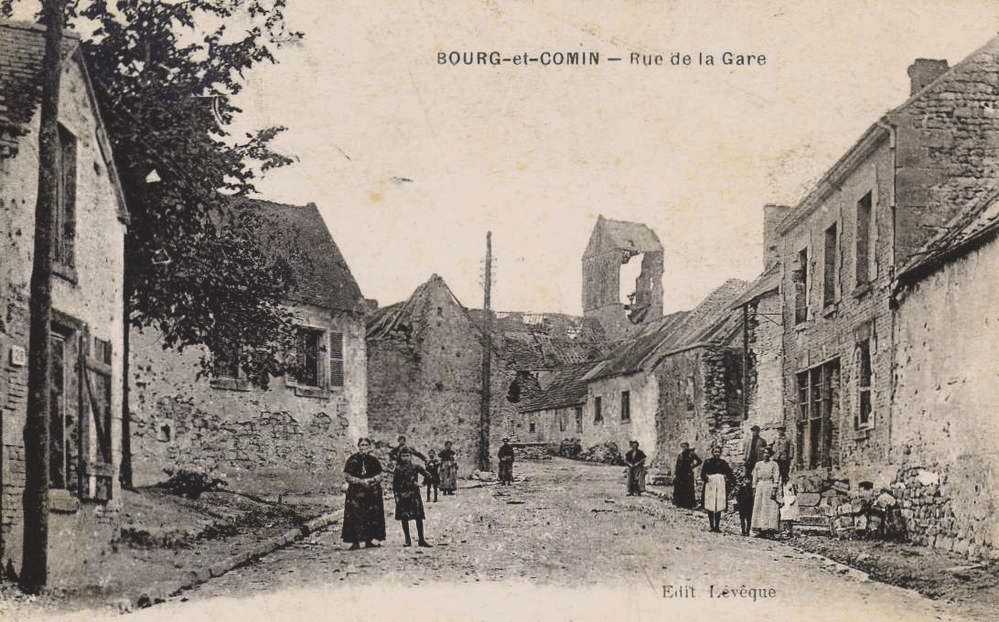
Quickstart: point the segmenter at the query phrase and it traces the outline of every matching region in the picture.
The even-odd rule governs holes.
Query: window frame
[[[630,423],[631,419],[630,396],[630,390],[622,390],[620,397],[620,417],[621,423]]]
[[[838,220],[824,228],[823,239],[823,309],[835,305],[838,300],[839,263],[838,259],[840,240],[840,230]]]
[[[600,424],[603,422],[602,401],[602,396],[594,396],[594,415],[593,424]]]
[[[873,366],[872,339],[868,337],[856,343],[857,357],[857,394],[858,398],[854,426],[857,431],[874,428],[873,392],[874,381]]]
[[[871,260],[872,252],[871,243],[873,238],[871,229],[873,221],[873,191],[869,191],[856,203],[854,256],[855,274],[854,287],[859,288],[868,285],[872,279]]]
[[[793,308],[795,325],[801,324],[807,322],[809,314],[808,287],[809,287],[809,251],[807,246],[798,250],[797,257],[798,268],[792,272],[792,282],[794,297],[794,303]]]
[[[57,180],[57,197],[52,226],[52,253],[54,272],[73,281],[76,281],[75,266],[76,215],[78,181],[77,177],[79,156],[78,151],[79,138],[69,128],[58,122],[57,140],[61,174]]]

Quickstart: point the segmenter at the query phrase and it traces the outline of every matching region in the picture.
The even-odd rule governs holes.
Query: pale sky
[[[580,258],[597,216],[644,222],[656,230],[666,250],[665,310],[689,308],[727,278],[753,279],[761,270],[763,203],[791,203],[882,114],[909,97],[908,65],[918,56],[957,62],[999,32],[999,1],[972,0],[704,2],[576,2],[293,0],[288,11],[289,26],[307,34],[303,46],[281,52],[279,65],[256,69],[239,101],[249,125],[283,124],[290,127],[277,146],[301,159],[296,165],[273,173],[260,187],[266,199],[296,203],[317,202],[365,295],[387,305],[405,298],[434,272],[441,274],[466,306],[481,306],[480,270],[486,230],[492,230],[498,266],[493,301],[496,309],[580,313]],[[765,67],[638,67],[603,61],[597,67],[438,66],[438,50],[499,50],[503,55],[577,49],[598,50],[603,58],[639,51],[692,53],[730,50],[767,55]]]

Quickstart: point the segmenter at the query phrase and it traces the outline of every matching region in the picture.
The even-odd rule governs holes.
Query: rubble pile
[[[559,456],[572,459],[577,459],[582,451],[581,441],[577,438],[570,438],[564,439],[559,444],[557,452]]]
[[[625,465],[623,455],[615,442],[608,441],[591,447],[586,451],[579,454],[578,459],[588,462],[594,462],[613,465]]]
[[[557,446],[550,446],[543,444],[525,444],[514,446],[515,456],[517,460],[551,460],[552,454],[558,451]]]

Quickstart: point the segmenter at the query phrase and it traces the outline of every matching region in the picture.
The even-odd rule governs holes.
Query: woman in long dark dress
[[[676,506],[691,509],[695,506],[694,469],[703,462],[694,450],[690,449],[688,443],[684,442],[681,446],[681,451],[677,458],[675,471],[673,501]]]
[[[704,483],[704,508],[709,518],[710,532],[720,532],[720,523],[721,513],[727,510],[728,506],[727,501],[729,485],[734,479],[734,474],[726,461],[721,458],[722,448],[716,445],[712,449],[712,457],[703,462],[701,478]]]
[[[639,448],[639,442],[634,440],[630,442],[630,449],[625,456],[625,461],[628,468],[628,496],[641,495],[645,490],[645,484],[646,470],[645,466],[646,456]]]
[[[398,454],[398,461],[393,478],[393,490],[396,504],[395,509],[395,518],[401,521],[407,547],[412,545],[409,527],[409,520],[415,520],[418,538],[418,546],[423,547],[432,547],[425,539],[423,521],[425,517],[418,478],[421,474],[425,478],[429,478],[430,474],[423,466],[413,463],[411,451],[407,448],[403,448]]]
[[[456,478],[457,474],[457,468],[456,455],[452,448],[452,441],[446,441],[444,449],[440,452],[439,457],[441,463],[440,472],[440,488],[444,495],[454,495],[457,488]]]
[[[498,451],[499,467],[499,481],[501,485],[510,485],[513,481],[513,467],[515,458],[515,454],[513,448],[509,443],[509,438],[503,438],[503,443]]]
[[[342,532],[342,541],[351,543],[350,550],[358,550],[360,541],[364,541],[366,547],[378,546],[373,541],[382,541],[386,538],[384,508],[382,496],[381,479],[382,467],[376,457],[370,454],[371,442],[366,438],[361,438],[358,442],[358,452],[350,456],[346,462],[344,472],[347,486]]]

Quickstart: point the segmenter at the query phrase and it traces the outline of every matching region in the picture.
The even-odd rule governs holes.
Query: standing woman
[[[708,515],[710,532],[720,532],[720,523],[721,513],[727,510],[728,482],[734,479],[734,475],[729,465],[721,457],[722,450],[720,446],[716,445],[711,448],[712,457],[703,462],[701,478],[704,483],[703,506]]]
[[[773,460],[773,450],[767,446],[763,453],[763,460],[755,464],[753,472],[753,480],[754,498],[752,522],[752,528],[758,531],[760,535],[769,535],[779,529],[780,475],[778,464]]]
[[[456,481],[457,475],[457,469],[456,456],[453,450],[451,441],[446,441],[444,449],[440,452],[439,457],[441,463],[440,470],[440,488],[444,495],[454,495],[457,487]]]
[[[358,452],[350,456],[346,462],[344,472],[347,486],[342,532],[342,541],[351,543],[349,550],[359,549],[359,542],[364,541],[367,548],[377,546],[373,540],[385,541],[385,520],[381,484],[382,467],[376,457],[370,454],[371,442],[367,437],[358,440]]]
[[[632,440],[630,444],[631,449],[625,454],[625,461],[628,467],[628,496],[640,495],[645,489],[645,481],[646,471],[645,467],[646,455],[639,448],[639,442]]]
[[[430,473],[423,467],[412,462],[412,451],[406,447],[402,447],[397,455],[399,461],[394,472],[393,481],[393,491],[395,498],[395,518],[401,521],[405,539],[404,546],[408,547],[412,545],[409,527],[409,521],[414,520],[416,525],[418,537],[418,546],[423,547],[432,547],[424,538],[424,526],[423,521],[425,516],[418,479],[421,474],[426,478],[430,478]]]
[[[675,506],[691,509],[695,504],[694,477],[694,469],[703,462],[694,450],[690,449],[688,443],[684,442],[681,445],[681,451],[677,458],[676,463],[674,482],[673,501]]]
[[[509,438],[502,438],[502,444],[498,452],[499,466],[499,481],[501,485],[510,485],[513,481],[513,467],[515,458],[515,454],[513,448],[509,443]]]

